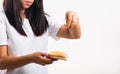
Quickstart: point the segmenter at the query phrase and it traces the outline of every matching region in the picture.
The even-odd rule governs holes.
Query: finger
[[[50,56],[50,54],[46,53],[44,53],[42,52],[41,56],[51,57]]]
[[[54,62],[50,59],[46,57],[42,57],[42,60],[45,62],[43,63],[50,64]]]
[[[74,16],[73,14],[72,24],[77,24],[79,20],[78,16],[77,15],[76,13]]]
[[[51,55],[52,54],[44,53],[41,55],[46,59],[48,60],[46,61],[52,61],[50,63],[53,61],[57,61],[59,59],[52,58]]]
[[[49,58],[53,61],[58,61],[58,59],[56,58],[51,57]]]
[[[37,62],[42,65],[43,65],[43,66],[48,64],[52,64],[54,62],[52,60],[45,57],[46,56],[42,57],[44,56],[39,56],[40,59],[42,59]]]
[[[52,61],[58,61],[58,59],[52,58]]]
[[[67,13],[66,16],[66,24],[67,28],[69,28],[71,23],[72,23],[72,17],[73,17],[72,13]]]
[[[42,62],[41,65],[44,66],[47,64],[44,62]]]
[[[75,15],[74,15],[72,20],[72,24],[75,24],[77,20]]]

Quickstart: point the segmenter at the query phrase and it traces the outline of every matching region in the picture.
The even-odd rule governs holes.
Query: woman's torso
[[[46,52],[47,48],[48,36],[48,32],[45,33],[41,36],[36,37],[35,35],[34,35],[28,20],[26,19],[23,20],[23,26],[22,26],[24,30],[27,35],[27,37],[20,35],[9,23],[6,17],[6,15],[5,17],[3,12],[3,16],[2,14],[5,24],[6,28],[7,42],[8,48],[8,52],[9,56],[21,56],[29,54],[36,52]],[[6,73],[7,74],[45,74],[49,73],[47,71],[47,67],[45,66],[43,66],[33,63],[26,65],[22,67],[11,70],[7,70]]]

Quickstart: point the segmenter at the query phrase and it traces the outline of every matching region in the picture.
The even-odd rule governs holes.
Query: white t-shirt
[[[7,19],[5,14],[4,11],[0,11],[0,45],[8,45],[8,54],[11,56],[21,56],[29,54],[36,52],[46,52],[47,48],[48,40],[48,36],[52,36],[52,37],[56,38],[56,35],[58,31],[61,26],[62,25],[58,23],[53,20],[49,17],[47,17],[48,23],[49,23],[49,27],[47,31],[48,32],[46,32],[41,36],[37,37],[34,35],[30,25],[28,19],[24,19],[23,22],[23,26],[22,26],[27,35],[27,37],[21,35],[13,28],[8,21],[8,19]],[[42,66],[34,63],[33,63],[26,65],[12,70],[8,70],[7,69],[6,74],[48,74],[47,68],[46,66]]]

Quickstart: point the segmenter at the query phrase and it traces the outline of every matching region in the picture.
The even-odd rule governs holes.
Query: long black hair
[[[34,2],[31,7],[25,10],[25,14],[30,23],[31,26],[35,36],[40,36],[47,31],[48,26],[49,27],[47,19],[45,16],[43,5],[43,0],[34,0]],[[20,13],[22,6],[20,0],[4,0],[3,7],[4,10],[9,22],[17,31],[18,32],[22,35],[27,36],[25,32],[22,27],[22,18],[20,17]]]

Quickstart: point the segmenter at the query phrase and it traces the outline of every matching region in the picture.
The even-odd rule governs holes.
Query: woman
[[[51,36],[55,38],[60,37],[72,39],[75,39],[80,38],[81,33],[80,32],[80,27],[78,17],[76,13],[72,11],[68,11],[66,14],[66,24],[64,24],[62,25],[57,23],[44,13],[43,5],[43,1],[41,0],[4,0],[4,1],[3,5],[4,11],[0,11],[0,69],[2,70],[7,69],[6,74],[48,74],[47,70],[46,65],[51,64],[58,59],[53,59],[50,54],[46,53],[48,36]]]

